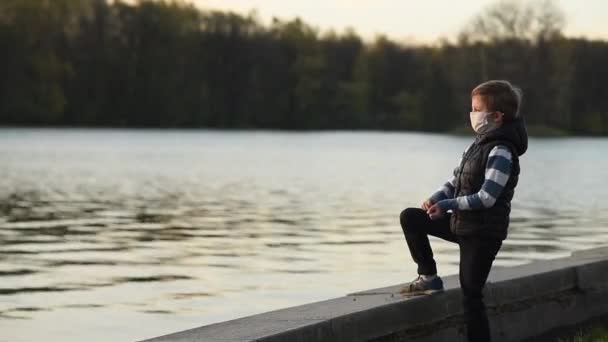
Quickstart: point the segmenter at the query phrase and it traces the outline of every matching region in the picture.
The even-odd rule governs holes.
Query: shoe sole
[[[439,290],[429,290],[419,291],[405,292],[401,292],[400,290],[400,294],[404,296],[410,296],[427,295],[431,295],[445,291],[442,289]]]

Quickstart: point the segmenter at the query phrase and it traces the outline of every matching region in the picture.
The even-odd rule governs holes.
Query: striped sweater
[[[456,177],[454,176],[449,180],[431,196],[430,200],[444,210],[472,210],[489,208],[493,206],[501,193],[509,178],[512,166],[512,155],[508,147],[504,145],[496,145],[489,153],[485,173],[485,179],[479,192],[466,196],[461,196],[454,198],[454,182]],[[459,163],[461,165],[462,157]]]

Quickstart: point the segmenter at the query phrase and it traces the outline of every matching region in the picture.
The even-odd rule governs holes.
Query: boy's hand
[[[431,199],[428,199],[422,203],[421,207],[423,210],[427,210],[433,206],[433,201],[432,203]]]
[[[431,220],[435,220],[440,218],[444,216],[445,212],[444,210],[440,208],[437,204],[433,204],[427,211],[427,215],[428,214]]]

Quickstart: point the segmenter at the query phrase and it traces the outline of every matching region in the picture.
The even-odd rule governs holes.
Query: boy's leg
[[[483,238],[475,236],[468,237],[459,237],[460,247],[460,269],[459,273],[461,288],[463,299],[464,317],[466,326],[468,341],[473,342],[481,341],[486,342],[490,341],[490,330],[485,305],[483,301],[483,290],[493,262],[503,242],[497,239]]]
[[[400,223],[405,236],[406,241],[413,259],[418,265],[417,274],[432,275],[437,273],[436,264],[428,237],[429,234],[443,239],[449,241],[457,243],[457,237],[450,231],[449,222],[450,213],[448,213],[442,218],[435,220],[431,220],[425,210],[418,208],[407,208],[400,213]]]

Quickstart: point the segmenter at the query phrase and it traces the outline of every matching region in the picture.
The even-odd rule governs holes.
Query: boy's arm
[[[489,152],[488,159],[486,166],[485,179],[479,192],[466,196],[460,196],[456,198],[449,198],[441,200],[436,204],[443,210],[472,210],[490,208],[495,204],[496,200],[501,193],[509,178],[512,166],[512,155],[509,149],[503,145],[497,145]]]
[[[455,176],[452,176],[448,181],[439,188],[436,192],[431,195],[430,199],[433,204],[441,201],[447,199],[453,198],[454,194],[454,184]]]
[[[464,155],[469,150],[470,146],[464,150],[463,155],[460,159],[457,167],[453,170],[453,174],[451,178],[438,189],[433,193],[429,199],[434,204],[446,199],[450,199],[454,197],[454,182]]]

